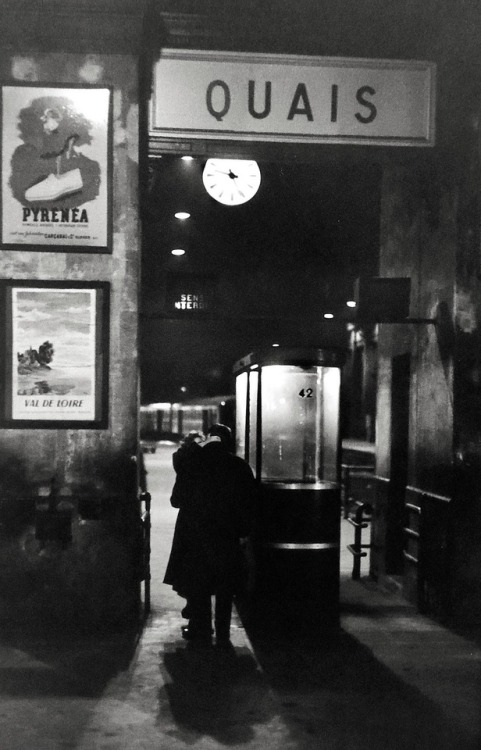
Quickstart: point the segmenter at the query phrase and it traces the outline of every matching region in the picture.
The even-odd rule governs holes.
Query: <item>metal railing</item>
[[[356,500],[356,509],[354,519],[350,518],[347,519],[350,524],[354,527],[354,543],[347,545],[347,549],[352,553],[354,558],[353,562],[352,579],[357,581],[360,577],[361,567],[361,558],[366,557],[368,553],[362,550],[371,549],[371,544],[362,544],[362,533],[363,529],[368,528],[369,524],[364,519],[364,513],[366,509],[366,504]]]
[[[373,484],[374,466],[371,464],[353,464],[341,463],[342,499],[343,518],[348,519],[350,508],[356,501],[356,495],[366,497],[373,493]]]
[[[150,613],[151,601],[151,574],[150,565],[151,543],[151,496],[149,492],[143,491],[140,495],[140,516],[141,540],[140,581],[144,583],[144,590],[143,613],[145,617]]]
[[[406,515],[404,528],[405,546],[403,550],[403,556],[408,566],[406,570],[407,577],[415,582],[415,594],[419,611],[445,616],[452,608],[449,578],[449,561],[448,557],[449,541],[449,518],[451,497],[413,487],[408,485],[406,489],[405,510]]]

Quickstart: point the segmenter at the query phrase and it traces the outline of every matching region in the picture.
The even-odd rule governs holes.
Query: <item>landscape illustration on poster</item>
[[[91,420],[95,419],[96,385],[96,289],[85,289],[19,287],[12,290],[12,418],[23,420]]]

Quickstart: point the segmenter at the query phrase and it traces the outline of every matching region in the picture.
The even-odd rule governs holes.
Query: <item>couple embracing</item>
[[[234,596],[242,592],[245,586],[246,566],[241,544],[252,531],[257,487],[253,474],[247,462],[232,454],[232,436],[229,427],[215,423],[209,429],[204,440],[201,436],[180,447],[172,458],[177,475],[171,498],[172,506],[179,509],[170,556],[165,575],[164,581],[188,601],[182,613],[190,622],[183,629],[183,638],[196,643],[210,643],[212,638],[212,623],[211,600],[215,596],[214,616],[216,644],[220,647],[230,646],[230,623]]]

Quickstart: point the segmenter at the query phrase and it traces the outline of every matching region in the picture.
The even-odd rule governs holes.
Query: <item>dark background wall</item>
[[[152,162],[150,188],[145,208],[144,247],[142,266],[141,370],[143,402],[178,400],[182,396],[181,387],[186,387],[190,398],[233,392],[232,364],[251,351],[275,343],[288,346],[346,346],[350,310],[345,303],[353,297],[354,279],[361,274],[376,274],[378,261],[380,189],[381,168],[372,160],[295,162],[283,161],[280,153],[278,162],[259,161],[262,179],[258,194],[245,205],[233,207],[220,205],[205,192],[201,177],[206,158],[184,163],[179,156],[165,156]],[[173,307],[169,288],[187,291],[197,284],[204,290],[205,310],[179,311]],[[192,217],[181,223],[173,215],[179,209],[190,210]],[[187,251],[183,257],[173,257],[170,251],[179,246]],[[333,313],[333,321],[323,320],[324,313]]]

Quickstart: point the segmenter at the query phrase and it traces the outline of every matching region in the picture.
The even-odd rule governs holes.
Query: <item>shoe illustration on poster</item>
[[[19,135],[23,143],[15,149],[11,161],[11,175],[9,183],[14,197],[24,206],[41,207],[51,207],[53,200],[59,209],[78,207],[98,197],[101,177],[100,165],[82,152],[82,147],[91,144],[91,124],[85,116],[75,108],[73,102],[64,96],[44,96],[35,99],[19,113]]]

